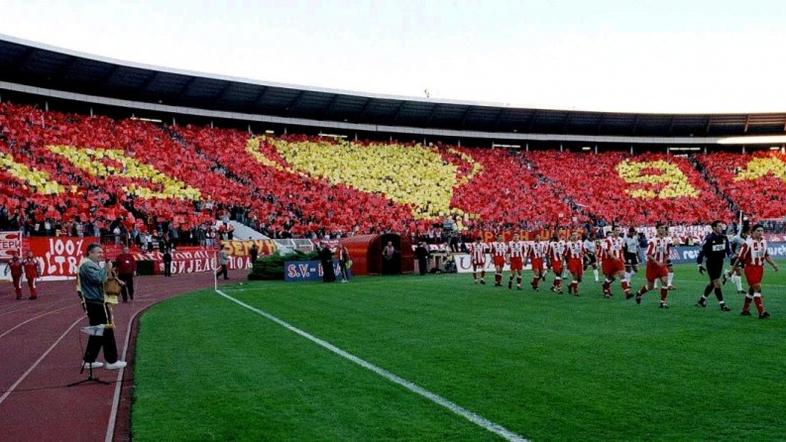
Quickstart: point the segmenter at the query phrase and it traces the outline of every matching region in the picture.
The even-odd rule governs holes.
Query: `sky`
[[[420,97],[428,90],[432,99],[462,100],[527,107],[634,112],[786,112],[786,0],[712,1],[698,0],[472,1],[424,0],[352,1],[328,0],[252,1],[81,1],[0,0],[0,33],[92,54],[146,64],[268,81],[363,92]]]

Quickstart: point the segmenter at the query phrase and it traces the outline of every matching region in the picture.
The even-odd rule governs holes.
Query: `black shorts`
[[[708,262],[706,265],[707,272],[710,280],[720,279],[721,275],[723,271],[723,263],[712,263]]]
[[[638,265],[639,261],[638,259],[638,255],[634,253],[625,253],[625,265],[628,266],[633,266]]]
[[[584,256],[584,267],[594,265],[597,263],[597,259],[594,253],[590,252],[587,252]]]

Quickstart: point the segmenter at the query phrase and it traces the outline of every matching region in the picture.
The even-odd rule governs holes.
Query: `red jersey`
[[[33,279],[39,276],[38,264],[35,258],[25,258],[22,262],[24,269],[25,276],[29,279]]]
[[[667,237],[661,238],[656,237],[648,240],[647,255],[647,259],[661,263],[665,263],[668,258],[669,258],[672,247],[672,243],[671,238]]]
[[[10,270],[12,277],[17,278],[21,277],[23,270],[23,261],[18,259],[11,259],[8,263],[8,267]]]
[[[485,260],[485,256],[487,249],[486,245],[483,243],[472,243],[468,245],[468,247],[470,252],[471,258],[473,262],[481,262]]]
[[[583,243],[581,240],[573,242],[568,242],[566,248],[565,256],[569,259],[579,259],[579,260],[583,259],[585,251]]]
[[[557,241],[553,241],[549,243],[549,254],[550,258],[554,261],[561,261],[565,255],[566,250],[567,246],[566,242],[562,240]]]
[[[622,238],[616,237],[608,237],[601,242],[601,254],[604,259],[621,260],[623,259],[623,242]]]
[[[526,241],[511,241],[508,245],[509,254],[511,258],[522,258],[527,255],[528,251],[528,247]]]
[[[769,256],[767,245],[767,241],[763,239],[757,241],[750,237],[748,237],[742,246],[738,258],[742,262],[747,266],[756,266],[763,267],[765,260],[765,258]]]
[[[122,253],[116,257],[115,263],[118,274],[126,275],[135,273],[136,268],[136,262],[134,256],[131,254],[122,254]]]
[[[503,257],[507,254],[508,250],[508,247],[506,243],[502,242],[495,242],[491,243],[491,252],[494,257]]]

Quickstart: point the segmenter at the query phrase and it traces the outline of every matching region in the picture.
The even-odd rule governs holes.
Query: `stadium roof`
[[[633,142],[644,139],[689,142],[695,137],[714,143],[722,137],[753,135],[783,135],[786,131],[786,113],[710,114],[674,114],[624,113],[508,107],[495,104],[394,96],[283,84],[193,72],[121,61],[54,47],[0,34],[0,89],[120,106],[208,116],[297,124],[316,127],[423,134],[476,137],[479,133],[505,139],[583,140]]]

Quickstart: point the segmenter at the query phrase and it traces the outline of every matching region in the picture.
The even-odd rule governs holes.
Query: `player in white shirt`
[[[590,240],[586,234],[583,238],[583,244],[585,252],[585,269],[589,267],[593,267],[594,280],[596,283],[599,282],[599,274],[596,251],[596,246],[595,242]]]

